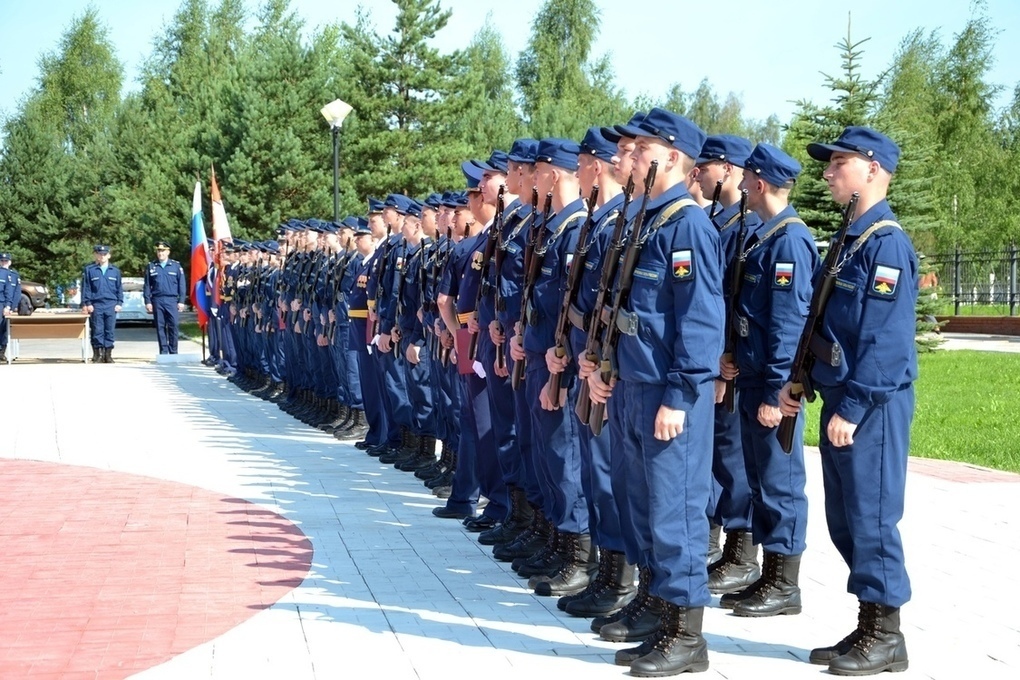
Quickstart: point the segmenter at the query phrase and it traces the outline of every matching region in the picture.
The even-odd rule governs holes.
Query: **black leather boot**
[[[800,555],[790,556],[765,551],[764,556],[763,585],[750,597],[735,602],[733,609],[734,615],[749,617],[761,617],[785,614],[799,614],[801,610],[801,592],[798,583],[799,579]]]
[[[617,613],[623,614],[617,621],[600,626],[599,634],[603,639],[615,642],[624,642],[641,641],[651,636],[660,629],[663,603],[661,599],[648,594],[646,585],[645,595],[639,603],[637,598]],[[647,579],[650,583],[650,569],[646,569],[647,573]]]
[[[637,589],[633,598],[619,610],[609,615],[594,618],[590,626],[592,632],[599,633],[602,626],[619,621],[624,618],[630,616],[635,609],[643,605],[643,601],[647,599],[649,594],[648,592],[650,585],[651,573],[649,568],[645,567],[638,569],[639,579]]]
[[[588,597],[593,593],[601,590],[605,588],[609,575],[610,568],[609,563],[612,553],[611,551],[599,548],[598,553],[599,558],[597,573],[585,589],[576,593],[562,596],[557,600],[557,608],[562,611],[566,611],[566,605],[571,602],[584,597]]]
[[[721,558],[710,565],[708,569],[708,588],[712,594],[724,594],[741,590],[753,584],[761,575],[757,560],[757,547],[753,544],[751,531],[736,530],[727,532],[726,539]]]
[[[562,566],[551,578],[537,582],[534,586],[534,592],[540,596],[559,596],[572,594],[585,589],[595,576],[598,564],[596,559],[597,549],[592,545],[591,536],[587,534],[563,533],[560,540],[559,553],[563,561]]]
[[[600,568],[600,577],[603,570],[607,571],[602,587],[593,589],[586,595],[565,604],[565,611],[572,616],[583,617],[605,616],[618,611],[632,599],[636,590],[635,583],[635,566],[628,563],[623,552],[603,550],[604,558]]]
[[[506,520],[494,528],[483,532],[479,535],[478,542],[483,545],[493,545],[509,543],[515,539],[530,525],[533,516],[532,507],[528,504],[525,491],[515,485],[508,485],[508,495],[510,502],[510,508]]]
[[[550,525],[550,532],[547,542],[540,551],[524,561],[516,571],[519,576],[529,579],[534,576],[553,576],[564,563],[559,548],[562,535],[555,526]]]
[[[532,519],[528,526],[513,541],[503,544],[496,544],[493,549],[493,555],[495,559],[505,562],[512,562],[518,559],[525,559],[541,549],[545,542],[546,521],[541,509],[529,505],[532,515]]]
[[[638,677],[660,677],[674,675],[685,672],[702,672],[707,670],[709,665],[707,643],[702,634],[704,607],[689,608],[666,602],[662,607],[662,625],[648,653],[634,660],[630,665],[631,675]]]
[[[103,360],[104,363],[115,363],[114,358],[113,360],[112,354],[113,346],[105,348],[104,347]]]
[[[908,659],[904,636],[900,631],[900,608],[871,603],[860,602],[861,611],[859,621],[858,634],[849,651],[832,659],[829,665],[829,672],[835,675],[848,676],[873,675],[884,671],[899,672],[908,669]],[[812,660],[815,656],[816,650],[812,650]]]
[[[102,359],[102,348],[94,345],[93,350],[92,363],[100,363]]]

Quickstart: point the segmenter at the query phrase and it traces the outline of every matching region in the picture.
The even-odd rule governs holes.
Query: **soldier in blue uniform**
[[[6,353],[8,341],[8,316],[17,312],[21,294],[19,272],[10,268],[12,257],[9,252],[1,252],[0,257],[0,362],[7,362]]]
[[[781,419],[778,394],[788,379],[811,296],[811,282],[805,273],[814,271],[819,260],[811,234],[789,202],[789,193],[802,166],[778,148],[760,143],[748,157],[740,188],[748,192],[747,206],[762,219],[738,247],[745,270],[737,292],[737,309],[733,319],[738,337],[733,361],[726,358],[720,363],[723,377],[735,379],[742,398],[739,405],[741,438],[747,477],[752,493],[752,531],[754,544],[764,547],[763,575],[741,591],[723,595],[723,607],[732,606],[736,615],[754,617],[801,613],[799,578],[800,557],[806,546],[807,503],[803,440],[803,418],[799,418],[791,454],[784,454],[775,433]]]
[[[850,126],[832,144],[816,143],[808,145],[809,156],[828,163],[823,175],[836,202],[845,205],[856,191],[860,197],[855,217],[848,231],[841,269],[822,319],[819,342],[812,345],[816,359],[811,380],[823,399],[820,438],[826,516],[830,537],[849,567],[848,591],[859,599],[858,627],[836,645],[811,650],[810,660],[840,675],[864,675],[887,671],[904,671],[908,665],[907,649],[900,628],[900,608],[912,597],[898,525],[903,513],[910,427],[914,411],[914,382],[918,373],[915,343],[916,303],[918,292],[918,261],[910,239],[897,221],[885,197],[900,156],[899,147],[885,135],[867,127]],[[795,415],[801,407],[786,385],[780,397],[783,414]]]
[[[124,301],[121,272],[116,266],[110,264],[110,247],[104,244],[96,244],[93,249],[95,262],[85,267],[82,277],[81,305],[83,310],[90,315],[94,363],[115,363],[112,356],[115,340],[116,313],[120,311]]]
[[[525,327],[519,330],[511,345],[514,361],[525,360],[524,388],[532,405],[532,448],[544,499],[544,513],[554,528],[546,550],[535,555],[518,569],[518,575],[530,577],[529,584],[537,594],[559,596],[576,593],[588,586],[597,568],[597,554],[591,542],[588,507],[582,485],[581,454],[577,420],[568,404],[575,403],[577,392],[576,367],[567,366],[562,375],[558,394],[549,393],[550,372],[546,362],[546,352],[556,345],[556,324],[564,293],[564,286],[577,244],[580,228],[587,215],[586,201],[580,197],[578,176],[580,145],[573,140],[550,138],[540,141],[536,156],[535,185],[542,200],[551,192],[553,213],[542,227],[543,235],[533,256],[540,259],[540,268],[529,299],[523,300],[528,312]]]
[[[713,458],[713,494],[708,512],[712,531],[710,545],[709,590],[717,595],[727,593],[747,587],[760,576],[756,546],[751,537],[751,491],[747,479],[740,433],[739,396],[734,393],[734,412],[722,403],[716,404]],[[739,184],[743,177],[746,160],[753,147],[747,139],[733,135],[709,136],[696,162],[697,184],[701,193],[710,200],[709,215],[719,232],[727,269],[724,278],[724,291],[727,310],[732,308],[731,288],[733,267],[739,254],[737,240],[741,220]],[[754,212],[745,210],[744,220],[748,231],[753,231],[761,222]],[[718,532],[720,528],[725,530],[725,547],[720,552]]]
[[[630,512],[647,514],[648,535],[638,537],[650,571],[650,583],[643,609],[661,612],[661,623],[638,648],[618,652],[616,661],[638,676],[662,676],[708,669],[707,643],[701,634],[704,608],[712,599],[707,587],[708,522],[706,512],[710,494],[714,417],[714,382],[723,345],[723,259],[717,230],[686,189],[685,181],[705,141],[706,135],[685,117],[654,107],[635,128],[634,175],[640,192],[652,161],[659,162],[642,233],[650,234],[639,255],[630,296],[620,316],[622,333],[617,351],[619,379],[615,386],[604,383],[596,370],[588,379],[592,400],[610,403],[610,425],[622,428],[623,453],[634,473],[627,476]],[[643,614],[635,610],[633,616],[603,626],[599,633],[608,639],[639,639],[630,628]]]
[[[157,260],[148,262],[143,288],[143,297],[147,312],[153,314],[160,354],[178,354],[178,315],[184,308],[187,297],[187,285],[183,269],[179,261],[169,259],[170,249],[169,241],[159,240],[155,245]]]

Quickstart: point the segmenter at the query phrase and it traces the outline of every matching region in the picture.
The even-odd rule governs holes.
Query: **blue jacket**
[[[641,325],[636,335],[622,335],[617,350],[617,364],[621,380],[665,385],[662,405],[675,409],[685,409],[697,400],[699,385],[716,378],[724,341],[723,258],[718,232],[701,208],[690,206],[678,210],[648,239],[640,253],[626,310],[637,315]],[[645,219],[647,229],[672,202],[691,197],[682,183],[671,188],[649,203]]]
[[[187,299],[187,286],[183,269],[180,263],[175,260],[168,260],[165,266],[161,266],[157,260],[149,262],[146,271],[143,288],[143,298],[146,305],[151,304],[156,298],[171,298],[178,303],[185,303]]]
[[[81,302],[82,306],[123,305],[124,300],[120,270],[114,265],[110,264],[104,274],[98,264],[93,263],[85,267],[82,278]]]
[[[9,308],[12,312],[17,310],[20,300],[21,293],[20,286],[20,277],[16,270],[8,268],[0,268],[0,313],[5,308]]]
[[[887,402],[893,393],[910,385],[918,375],[915,338],[918,285],[918,261],[911,241],[902,229],[890,225],[875,231],[843,266],[823,315],[820,335],[824,340],[837,342],[842,351],[842,361],[835,368],[820,360],[815,362],[812,375],[815,386],[842,387],[845,392],[835,411],[848,422],[859,424],[870,407]],[[855,220],[849,229],[843,253],[848,253],[857,238],[878,221],[896,219],[887,202],[882,201]]]
[[[765,387],[764,402],[776,407],[782,386],[788,381],[812,294],[812,276],[819,263],[816,247],[808,228],[801,222],[790,223],[769,235],[773,228],[789,218],[799,219],[793,206],[788,207],[766,223],[759,220],[740,247],[748,253],[736,312],[746,325],[747,336],[738,337],[735,356],[740,373],[737,379],[738,386]]]

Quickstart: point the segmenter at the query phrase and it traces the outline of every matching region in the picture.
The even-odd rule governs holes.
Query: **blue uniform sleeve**
[[[81,306],[86,306],[91,305],[92,294],[90,277],[89,274],[89,268],[87,267],[83,270],[80,290],[81,300]]]
[[[769,277],[770,309],[767,330],[767,341],[768,355],[766,359],[764,403],[778,407],[780,390],[789,379],[812,293],[812,274],[818,263],[817,251],[805,226],[798,224],[792,224],[787,227],[786,233],[778,238],[771,252]]]
[[[150,282],[150,273],[152,266],[151,262],[147,265],[143,279],[143,301],[145,305],[151,304],[152,298],[152,292]]]
[[[187,300],[187,285],[185,281],[185,275],[182,266],[177,262],[178,278],[177,276],[178,284],[178,289],[177,293],[178,303],[185,304]]]
[[[121,272],[120,272],[119,268],[115,268],[116,276],[116,282],[115,286],[116,290],[117,305],[123,306],[124,301]]]
[[[884,237],[872,239],[860,255],[866,270],[866,290],[862,292],[862,306],[852,372],[847,378],[845,395],[835,411],[848,422],[859,424],[870,406],[887,402],[895,391],[913,380],[916,361],[915,334],[916,330],[917,262],[912,246],[905,234],[898,230]]]

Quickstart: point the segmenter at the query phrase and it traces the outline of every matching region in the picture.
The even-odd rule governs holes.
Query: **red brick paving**
[[[296,526],[276,513],[244,501],[186,485],[97,469],[27,461],[0,460],[0,678],[123,678],[166,661],[188,649],[215,638],[274,603],[302,582],[311,564],[312,545]]]

